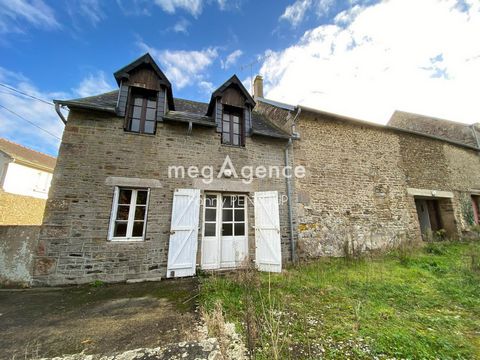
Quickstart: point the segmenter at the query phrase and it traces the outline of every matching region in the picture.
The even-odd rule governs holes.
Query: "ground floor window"
[[[149,194],[149,189],[139,189],[116,187],[115,189],[111,216],[109,234],[109,240],[116,241],[139,241],[144,240],[145,233]]]

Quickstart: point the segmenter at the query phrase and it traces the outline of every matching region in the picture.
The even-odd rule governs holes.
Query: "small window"
[[[230,107],[224,106],[224,109],[222,119],[222,144],[237,146],[243,146],[244,133],[243,118],[241,114],[241,109],[232,108]]]
[[[144,239],[146,224],[146,220],[148,205],[149,189],[137,189],[121,188],[117,187],[115,190],[111,221],[110,224],[109,239],[115,241],[140,241]]]
[[[130,94],[129,107],[127,114],[126,125],[125,130],[132,132],[148,134],[155,134],[156,126],[157,93],[139,89],[132,89]]]

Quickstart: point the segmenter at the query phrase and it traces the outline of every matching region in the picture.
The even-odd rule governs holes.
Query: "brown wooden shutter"
[[[125,116],[127,111],[126,110],[128,100],[129,90],[129,86],[125,85],[121,82],[119,90],[119,94],[117,102],[117,115],[120,116]]]
[[[165,105],[165,101],[166,93],[164,88],[162,88],[158,91],[157,98],[157,107],[156,120],[160,122],[163,121],[163,117],[166,112]]]
[[[216,103],[215,115],[216,127],[216,131],[221,133],[222,131],[222,124],[223,110],[223,106],[221,102],[217,98]]]
[[[131,88],[129,87],[125,87],[127,88],[126,93],[127,91],[127,99],[125,103],[125,106],[123,111],[123,115],[118,114],[120,115],[118,116],[124,116],[124,126],[123,124],[124,130],[128,130],[129,129],[130,113],[131,92]]]

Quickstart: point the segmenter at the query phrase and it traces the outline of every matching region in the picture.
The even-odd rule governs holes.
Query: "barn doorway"
[[[415,198],[415,203],[422,236],[424,240],[431,238],[433,234],[439,230],[444,228],[443,226],[441,214],[440,204],[438,199]]]
[[[476,225],[480,224],[480,196],[478,195],[472,195],[471,197],[474,216],[474,221]]]

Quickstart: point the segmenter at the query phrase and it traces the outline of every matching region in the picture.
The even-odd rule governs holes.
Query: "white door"
[[[208,193],[205,195],[204,208],[204,216],[202,246],[202,269],[234,268],[240,266],[246,258],[248,252],[246,204],[246,196],[242,195],[218,194]]]
[[[221,248],[220,265],[221,268],[231,268],[240,266],[247,256],[247,242],[246,209],[246,197],[243,195],[223,195],[222,198],[221,225],[221,239],[220,244]]]
[[[270,191],[266,192],[256,192],[254,196],[255,220],[256,263],[257,268],[262,271],[275,272],[281,272],[281,245],[278,194],[276,191]]]
[[[202,254],[202,269],[210,270],[219,268],[220,264],[220,238],[219,233],[220,229],[219,224],[221,221],[221,214],[220,212],[221,194],[206,194],[204,198],[203,223]]]
[[[167,278],[174,277],[194,276],[195,272],[199,216],[200,196],[200,190],[196,189],[176,189],[174,193],[172,211],[167,270]]]

